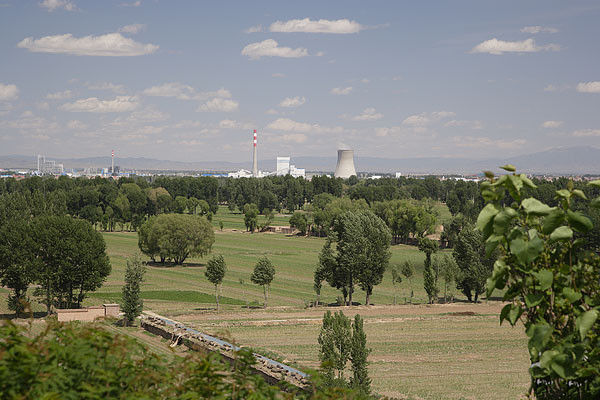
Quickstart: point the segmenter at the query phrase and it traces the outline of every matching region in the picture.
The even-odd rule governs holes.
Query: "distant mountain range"
[[[402,172],[404,174],[418,173],[445,174],[466,174],[479,173],[485,170],[497,170],[498,166],[508,163],[517,166],[519,171],[538,174],[600,174],[600,149],[593,147],[570,147],[552,149],[531,154],[501,159],[478,159],[431,157],[395,159],[372,157],[355,157],[355,164],[357,172],[386,173]],[[121,168],[151,171],[232,171],[251,168],[251,162],[202,161],[186,162],[154,159],[143,158],[119,158],[114,160]],[[308,171],[333,172],[337,161],[335,157],[292,157],[291,162],[299,168],[304,168]],[[98,168],[110,166],[111,161],[110,157],[96,157],[69,159],[48,158],[64,165],[65,169]],[[27,168],[34,169],[37,165],[36,156],[10,155],[0,157],[0,168]],[[268,171],[275,169],[275,159],[259,161],[259,168]]]

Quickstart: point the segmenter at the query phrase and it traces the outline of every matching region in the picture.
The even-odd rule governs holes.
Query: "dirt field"
[[[406,399],[514,399],[523,398],[529,386],[526,337],[522,328],[498,325],[498,314],[501,308],[501,303],[490,302],[486,304],[458,304],[427,306],[386,306],[329,308],[333,311],[342,310],[351,317],[358,312],[364,317],[368,343],[372,349],[370,371],[376,393],[395,398]],[[270,351],[282,359],[296,362],[299,366],[314,368],[318,367],[318,347],[317,340],[324,308],[303,310],[282,307],[276,309],[221,313],[201,312],[176,316],[177,320],[209,333],[234,338],[239,344]]]

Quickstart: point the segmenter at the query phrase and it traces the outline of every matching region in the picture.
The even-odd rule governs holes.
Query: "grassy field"
[[[204,276],[206,257],[187,260],[183,267],[148,266],[142,293],[145,309],[169,316],[214,334],[230,336],[240,344],[267,350],[282,359],[297,362],[300,367],[317,367],[317,339],[324,308],[305,308],[305,304],[314,300],[313,275],[320,250],[325,242],[324,238],[287,236],[269,233],[245,233],[242,214],[232,214],[222,208],[212,221],[216,227],[213,254],[223,254],[228,267],[222,290],[222,312],[214,311],[214,287]],[[345,315],[364,314],[369,345],[372,349],[370,370],[375,390],[380,394],[407,399],[518,399],[528,387],[526,338],[522,328],[499,327],[498,319],[501,303],[468,304],[457,294],[458,303],[453,305],[408,305],[390,306],[396,293],[401,305],[409,296],[410,288],[407,282],[394,288],[389,270],[382,283],[375,288],[371,301],[377,306],[344,308]],[[126,259],[137,252],[137,234],[129,232],[103,233],[112,266],[112,272],[101,289],[89,296],[84,305],[92,305],[119,301],[123,284]],[[416,272],[412,284],[416,303],[424,303],[426,299],[422,279],[423,254],[413,246],[395,245],[392,249],[391,264],[400,264],[407,260],[415,264]],[[276,267],[276,274],[270,291],[269,310],[256,309],[263,301],[262,288],[250,283],[250,276],[258,258],[267,255]],[[130,329],[118,329],[148,344],[152,350],[161,354],[171,354],[167,344],[144,333]],[[320,301],[334,304],[339,292],[324,284]],[[5,301],[8,291],[0,287],[0,314],[8,313]],[[363,303],[365,294],[358,288],[354,300]],[[279,215],[274,225],[287,225],[287,217]],[[218,220],[224,221],[224,231],[218,229]],[[34,310],[41,311],[44,307],[35,303]]]

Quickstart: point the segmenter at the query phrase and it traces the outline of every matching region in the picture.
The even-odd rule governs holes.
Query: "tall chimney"
[[[254,130],[253,149],[253,166],[252,173],[254,177],[258,177],[258,173],[257,154],[257,132],[258,131]]]
[[[114,175],[114,150],[112,150],[111,155],[111,175],[115,176]]]

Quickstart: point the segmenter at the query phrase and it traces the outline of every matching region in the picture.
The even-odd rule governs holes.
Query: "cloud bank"
[[[63,54],[69,54],[81,56],[138,56],[155,53],[160,46],[152,44],[142,44],[131,39],[123,37],[120,33],[111,33],[98,36],[88,36],[77,38],[71,34],[67,34],[43,37],[39,39],[26,38],[17,44],[17,47],[26,49],[32,52]]]

